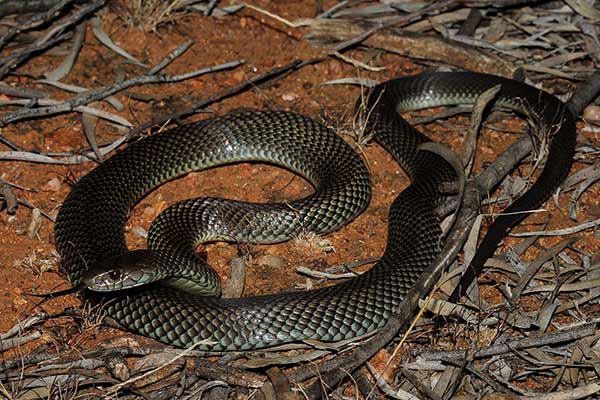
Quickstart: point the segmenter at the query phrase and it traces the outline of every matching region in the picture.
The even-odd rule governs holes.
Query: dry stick
[[[144,75],[155,75],[162,70],[191,47],[194,42],[193,41],[189,41],[177,47]],[[83,88],[78,86],[65,84],[54,80],[46,74],[49,79],[37,81],[39,82],[51,85],[67,91],[71,91],[77,93],[89,93],[90,88]],[[120,111],[124,110],[122,105],[114,96],[107,96],[105,100],[109,103],[116,109]],[[70,54],[71,61],[74,61],[75,56],[79,51],[78,49],[82,43],[74,43],[74,50]],[[79,28],[84,27],[84,23],[77,27],[79,33]],[[49,74],[53,74],[60,69],[60,67],[56,70]],[[188,74],[193,75],[197,73],[197,72],[191,72]],[[181,77],[185,77],[185,75],[181,75]]]
[[[467,17],[466,20],[464,20],[459,29],[458,34],[464,36],[473,36],[477,28],[480,24],[483,18],[482,13],[476,8],[471,8]]]
[[[148,71],[147,75],[154,75],[156,74],[165,68],[177,58],[187,51],[194,43],[194,41],[190,40],[178,46],[177,48],[161,61]]]
[[[24,23],[15,25],[0,39],[0,50],[16,35],[20,33],[39,26],[50,21],[58,16],[60,11],[67,5],[74,0],[61,0],[45,12],[34,15],[30,20]]]
[[[35,331],[27,335],[20,336],[13,338],[2,340],[0,340],[0,352],[3,352],[13,348],[27,343],[38,339],[42,336],[40,331]]]
[[[85,17],[104,5],[105,0],[96,0],[72,15],[64,22],[54,28],[48,33],[21,51],[15,52],[9,56],[0,59],[0,79],[2,79],[13,69],[34,54],[51,47],[55,44],[63,40],[68,36],[65,32],[66,30],[77,23]]]
[[[133,80],[125,81],[125,85],[121,82],[105,89],[105,93],[101,87],[93,90],[87,90],[71,100],[84,104],[89,101],[93,101],[106,98],[110,99],[111,95],[110,91],[113,90],[119,91],[131,85],[144,84],[145,82],[138,83],[134,77]],[[149,71],[148,75],[153,75],[158,72],[173,60],[188,49],[190,44],[189,42],[178,47]],[[11,141],[5,138],[0,135],[0,141],[12,149],[12,150],[26,152]],[[186,79],[206,72],[206,70],[199,70],[171,78],[173,79]],[[57,106],[66,104],[63,102],[59,103],[48,100],[46,105]],[[74,105],[73,110],[77,110],[90,112],[93,110],[80,110],[81,106]],[[85,96],[96,96],[97,99],[91,98],[88,100]],[[20,110],[12,114],[18,115],[24,111]],[[227,68],[231,65],[225,64],[221,66]],[[127,121],[125,126],[131,126]],[[51,108],[49,113],[53,113]],[[123,124],[123,121],[117,123]],[[29,157],[26,155],[25,160]],[[218,67],[211,67],[215,69]]]
[[[33,188],[20,185],[14,182],[9,181],[0,177],[0,183],[6,184],[14,188],[22,190],[36,193],[40,191],[38,190]]]
[[[336,12],[344,8],[348,5],[349,1],[347,0],[343,0],[345,1],[341,1],[327,10],[319,14],[314,18],[318,19],[323,18],[327,18]]]
[[[264,384],[266,377],[256,373],[225,365],[215,363],[198,357],[194,362],[194,374],[200,378],[209,379],[217,379],[222,380],[232,385],[248,388],[259,388]]]
[[[322,279],[336,280],[341,279],[347,279],[352,278],[358,276],[362,274],[362,272],[352,272],[354,271],[343,273],[332,273],[321,271],[315,270],[302,266],[296,267],[296,273],[306,275],[313,278]]]
[[[457,218],[457,223],[449,236],[442,252],[427,270],[423,272],[400,306],[398,312],[392,315],[386,324],[373,339],[358,346],[351,352],[309,367],[300,367],[290,372],[289,378],[291,382],[300,382],[313,377],[316,373],[321,375],[321,380],[332,388],[346,376],[344,371],[352,371],[368,359],[395,337],[398,331],[409,322],[417,307],[420,298],[431,291],[443,271],[454,259],[460,250],[473,221],[478,212],[480,200],[531,151],[532,145],[529,137],[525,136],[512,145],[491,164],[489,168],[472,181],[467,183],[462,207]],[[600,71],[596,71],[584,84],[578,87],[568,105],[569,109],[576,115],[580,114],[584,107],[592,101],[600,90]],[[318,398],[321,394],[321,384],[314,384],[307,389],[306,393],[309,398]]]
[[[62,103],[56,105],[34,109],[24,109],[9,113],[0,116],[0,127],[4,127],[8,124],[27,119],[57,114],[71,111],[78,106],[103,99],[118,92],[131,87],[147,84],[164,83],[172,83],[198,76],[204,74],[234,68],[245,63],[245,60],[238,60],[210,67],[209,67],[183,74],[171,76],[167,75],[162,75],[142,76],[119,82],[109,87],[93,89],[80,94]]]
[[[533,3],[538,3],[538,0],[463,0],[460,2],[463,6],[470,7],[490,7],[499,8],[514,7],[520,5],[532,4]]]
[[[297,60],[282,67],[277,67],[267,72],[255,76],[239,84],[228,87],[185,109],[174,113],[159,117],[131,130],[129,134],[130,139],[135,138],[144,131],[154,126],[166,124],[171,120],[176,120],[188,116],[209,105],[242,92],[268,80],[278,77],[300,68],[306,65],[312,64],[323,60],[326,58],[318,58],[305,61]]]
[[[0,379],[4,379],[8,374],[11,370],[17,369],[22,369],[25,367],[32,365],[37,365],[44,361],[53,360],[57,357],[55,353],[42,352],[39,347],[33,350],[36,350],[29,354],[14,358],[8,359],[4,359],[2,363],[0,363]]]
[[[24,14],[32,12],[48,10],[62,1],[58,0],[0,0],[0,17],[13,14]],[[87,0],[75,0],[69,2],[82,3]]]
[[[583,338],[595,335],[599,327],[597,323],[590,323],[570,329],[555,332],[535,337],[527,337],[520,339],[514,339],[502,344],[489,346],[469,351],[474,359],[480,359],[510,353],[516,350],[546,346],[551,345],[556,345],[562,343],[576,341]],[[437,361],[443,361],[451,359],[456,360],[462,360],[465,356],[466,350],[455,350],[451,351],[426,351],[418,354],[418,356],[426,360]]]
[[[577,86],[572,97],[567,104],[573,115],[578,116],[582,113],[584,108],[594,100],[600,93],[600,70],[596,70],[587,80]]]
[[[442,64],[449,64],[464,69],[482,72],[491,72],[502,75],[509,75],[516,69],[512,63],[500,57],[481,50],[457,43],[451,40],[437,36],[394,30],[374,33],[365,39],[364,45],[382,49],[388,52],[416,59],[426,59],[432,62],[438,62]],[[358,24],[340,20],[315,20],[310,27],[310,40],[318,44],[330,43],[332,37],[338,40],[351,39],[364,33],[366,28]]]
[[[224,285],[222,291],[222,297],[229,298],[238,298],[242,296],[245,284],[246,272],[246,265],[245,261],[243,257],[236,257],[231,259],[230,263],[231,269],[230,276]]]
[[[461,368],[461,370],[466,371],[472,374],[483,381],[491,387],[492,387],[495,392],[500,393],[504,393],[506,392],[505,388],[495,381],[482,371],[481,371],[472,365],[472,361],[470,358],[466,359],[465,358],[458,360],[450,359],[445,362],[450,365],[456,367]],[[508,388],[512,390],[512,386]],[[467,357],[471,357],[468,354]]]
[[[401,368],[400,371],[401,375],[409,381],[415,388],[420,393],[430,399],[435,400],[442,400],[442,398],[428,387],[413,373],[406,368]]]
[[[165,363],[142,374],[131,378],[117,384],[111,387],[105,392],[105,396],[111,396],[115,395],[123,388],[129,387],[133,383],[140,380],[145,378],[150,375],[155,373],[184,357],[188,356],[195,348],[200,345],[210,343],[207,341],[200,341],[195,343],[190,347],[182,351],[170,359]]]
[[[592,228],[596,228],[600,223],[600,218],[595,220],[589,221],[572,227],[554,230],[537,231],[527,232],[514,233],[510,233],[510,236],[518,237],[541,236],[562,236],[571,234],[583,231]]]
[[[117,124],[127,127],[131,127],[132,125],[129,121],[113,113],[89,106],[82,106],[75,106],[71,111],[74,111],[91,114],[110,121]],[[0,106],[21,105],[23,106],[23,110],[29,110],[32,104],[33,103],[39,106],[54,107],[59,107],[66,103],[65,102],[52,99],[38,99],[34,102],[23,99],[18,99],[14,100],[0,101]]]
[[[356,386],[365,399],[375,400],[380,398],[379,393],[374,385],[370,382],[365,374],[362,369],[356,369],[352,375],[352,379],[356,382]]]
[[[276,399],[289,399],[291,400],[297,398],[292,391],[292,386],[287,379],[286,375],[281,371],[281,369],[275,366],[268,369],[265,372],[272,387],[276,394]]]
[[[86,152],[82,154],[78,154],[60,158],[55,158],[47,155],[29,152],[15,151],[0,151],[0,160],[5,160],[22,161],[46,164],[69,165],[78,164],[94,160],[94,152]],[[105,155],[113,151],[126,141],[127,136],[121,136],[110,144],[99,149],[101,155]]]
[[[531,262],[517,284],[512,292],[512,296],[509,301],[514,304],[518,301],[523,291],[544,263],[549,260],[555,257],[567,247],[570,246],[580,238],[575,237],[563,240],[546,251],[539,257],[535,261]]]
[[[414,12],[396,17],[383,24],[374,27],[354,37],[337,44],[334,48],[334,50],[339,52],[360,43],[375,33],[393,27],[411,22],[414,19],[433,12],[444,11],[454,6],[459,6],[461,1],[453,0],[446,0],[444,1],[440,1],[434,2],[428,6]]]
[[[21,64],[21,63],[34,54],[43,50],[50,48],[68,38],[72,35],[69,31],[56,36],[48,38],[42,38],[32,44],[25,49],[19,52],[16,52],[10,56],[4,57],[0,59],[0,79],[4,79],[9,72]]]
[[[454,0],[444,0],[435,2],[421,9],[411,13],[393,18],[384,23],[374,27],[354,37],[337,44],[333,49],[337,51],[341,51],[362,42],[372,35],[383,30],[412,22],[415,19],[434,12],[442,12],[451,10],[451,9],[467,5],[472,7],[484,5],[490,5],[498,7],[498,8],[512,6],[515,4],[527,3],[533,1],[521,0],[489,1],[476,1]]]
[[[35,82],[52,86],[65,91],[78,94],[86,92],[90,90],[90,88],[73,85],[57,81],[53,81],[48,79],[40,79]],[[114,96],[109,96],[104,100],[114,108],[118,111],[123,111],[124,107],[122,103]],[[41,99],[34,104],[44,106],[51,105],[53,104],[45,104],[40,100],[47,100],[45,99]],[[59,104],[62,102],[54,101],[54,104]],[[29,106],[29,103],[24,105]]]
[[[19,87],[13,87],[3,83],[0,83],[0,94],[4,94],[11,97],[25,98],[30,99],[35,99],[48,98],[49,94],[42,91],[29,88]]]
[[[570,389],[561,391],[557,391],[553,393],[543,393],[545,394],[532,393],[525,396],[519,397],[519,399],[528,400],[532,399],[539,400],[571,400],[587,398],[592,395],[600,391],[600,384],[595,382],[580,386]]]

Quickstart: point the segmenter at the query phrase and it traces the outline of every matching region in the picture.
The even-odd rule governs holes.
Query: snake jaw
[[[97,292],[108,292],[133,288],[148,284],[163,279],[157,272],[151,253],[147,250],[134,250],[98,263],[83,274],[81,280],[87,289]]]

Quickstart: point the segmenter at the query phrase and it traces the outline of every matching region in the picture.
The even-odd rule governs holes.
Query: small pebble
[[[120,381],[124,381],[130,378],[130,371],[124,359],[119,356],[114,356],[107,359],[105,364],[107,368],[110,372],[113,377]]]
[[[232,78],[238,82],[241,82],[245,80],[246,79],[246,75],[244,71],[238,71],[234,73],[233,73],[232,77],[234,77]]]
[[[147,238],[148,234],[148,233],[145,229],[140,226],[136,226],[131,229],[131,230],[134,234],[142,238]]]
[[[41,188],[41,190],[46,191],[56,192],[59,191],[62,185],[61,181],[57,178],[55,177],[44,184]]]
[[[269,266],[275,268],[279,268],[279,269],[283,268],[286,264],[285,260],[282,257],[273,255],[264,255],[260,257],[259,257],[257,261],[258,264],[261,265]]]
[[[600,106],[590,105],[585,108],[582,116],[584,120],[595,121],[600,121]]]
[[[23,306],[27,304],[28,302],[26,299],[20,296],[16,296],[12,301],[15,306]]]
[[[152,216],[156,215],[156,208],[152,206],[147,206],[149,207],[145,207],[143,211],[143,214],[147,216]]]
[[[286,93],[281,96],[284,101],[293,101],[299,97],[294,93]]]

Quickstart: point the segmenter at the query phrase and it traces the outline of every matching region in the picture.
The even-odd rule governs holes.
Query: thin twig
[[[245,60],[238,60],[204,68],[184,74],[171,76],[165,75],[140,76],[116,83],[109,87],[94,89],[88,91],[80,94],[62,103],[52,106],[40,108],[23,109],[0,116],[0,127],[4,127],[8,124],[27,119],[35,118],[69,112],[82,105],[101,100],[122,90],[135,86],[160,83],[172,83],[209,73],[234,68],[245,63]]]
[[[22,151],[0,151],[0,160],[5,160],[22,161],[47,164],[64,165],[69,165],[78,164],[95,160],[95,155],[93,151],[85,153],[81,155],[75,155],[62,158],[54,158],[50,156],[42,154]],[[126,141],[127,137],[125,134],[109,145],[101,148],[99,148],[99,153],[103,156],[113,151]]]
[[[20,24],[18,24],[11,28],[0,40],[0,49],[4,48],[4,46],[18,34],[25,31],[35,28],[50,21],[58,16],[63,8],[74,1],[72,0],[60,0],[55,2],[48,10],[42,13],[35,14],[30,20]]]
[[[176,59],[187,51],[195,42],[191,40],[180,45],[172,52],[147,72],[147,75],[154,75],[162,70]]]
[[[51,47],[55,44],[67,38],[68,34],[65,33],[67,29],[76,24],[86,16],[92,13],[104,5],[106,0],[96,0],[71,15],[67,20],[51,30],[45,35],[24,49],[7,56],[0,59],[0,79],[2,79],[13,69],[34,54]]]
[[[583,231],[588,229],[595,228],[600,225],[600,218],[595,220],[586,222],[572,227],[554,230],[537,231],[514,233],[510,233],[511,236],[519,237],[540,236],[562,236],[571,234]]]
[[[563,330],[538,336],[510,340],[505,343],[476,349],[469,350],[474,359],[480,359],[510,353],[515,350],[539,347],[550,345],[556,345],[562,343],[575,341],[596,334],[598,327],[597,323],[591,323],[567,330]],[[466,350],[456,350],[452,351],[425,351],[418,354],[421,358],[428,360],[446,360],[450,359],[459,360],[464,358]]]
[[[185,109],[168,115],[159,117],[141,125],[130,132],[130,138],[134,138],[140,135],[144,131],[155,126],[161,126],[167,123],[171,120],[177,120],[186,116],[191,115],[203,108],[209,105],[249,89],[261,83],[288,73],[307,65],[324,60],[324,58],[319,58],[305,61],[296,60],[282,67],[275,68],[265,73],[259,74],[243,82],[233,86],[228,87]]]

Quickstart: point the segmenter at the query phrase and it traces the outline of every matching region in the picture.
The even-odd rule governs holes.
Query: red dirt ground
[[[141,123],[199,100],[228,86],[296,59],[306,59],[325,55],[324,51],[301,39],[303,31],[290,29],[247,10],[235,16],[221,19],[192,14],[183,17],[174,24],[161,27],[157,33],[144,33],[128,27],[112,12],[102,12],[104,28],[114,41],[145,64],[153,65],[178,45],[191,39],[195,41],[193,47],[165,70],[172,75],[241,58],[248,60],[242,67],[177,83],[140,87],[130,90],[153,96],[157,101],[153,103],[140,102],[121,94],[117,96],[127,107],[120,115],[135,123]],[[290,290],[307,279],[295,273],[293,267],[299,265],[320,269],[337,264],[380,255],[386,242],[387,210],[393,199],[409,182],[398,166],[378,145],[370,145],[364,150],[372,171],[373,198],[369,209],[348,226],[328,236],[337,252],[306,257],[306,251],[290,243],[271,246],[256,246],[252,251],[254,261],[264,255],[277,255],[284,260],[285,268],[272,268],[251,262],[244,295]],[[53,241],[53,223],[45,218],[37,238],[29,239],[26,235],[32,211],[20,205],[15,215],[0,212],[0,326],[1,333],[40,308],[34,307],[39,300],[28,295],[68,288],[67,280],[59,272]],[[330,59],[302,69],[266,87],[259,87],[211,106],[212,114],[200,114],[192,119],[200,119],[239,108],[278,109],[295,111],[336,125],[336,121],[347,123],[360,90],[353,87],[320,85],[328,80],[358,76],[355,68],[338,60]],[[185,198],[206,195],[258,201],[278,201],[295,198],[310,193],[310,185],[286,171],[266,165],[242,164],[193,174],[164,186],[141,201],[132,213],[127,230],[139,226],[147,229],[158,213],[168,205]],[[17,190],[17,195],[54,216],[70,189],[69,182],[82,176],[95,166],[92,162],[68,167],[17,162],[1,162],[0,177],[34,191]],[[1,133],[25,149],[43,151],[75,151],[87,147],[78,114],[71,113],[47,119],[24,122],[8,127]],[[82,52],[66,82],[91,87],[113,82],[119,68],[131,76],[142,74],[144,70],[129,64],[102,45],[88,32]],[[424,70],[424,66],[394,55],[382,54],[380,64],[386,67],[385,72],[360,74],[380,81]],[[469,121],[465,118],[456,118],[450,124],[434,123],[426,127],[431,135],[459,149]],[[486,130],[479,144],[477,164],[491,159],[515,139],[515,135]],[[257,1],[257,5],[292,20],[313,15],[308,1],[279,2]],[[226,281],[229,271],[229,260],[237,254],[236,246],[220,243],[207,246],[208,258]],[[62,56],[45,55],[37,57],[19,70],[24,74],[37,77],[62,62]],[[60,312],[65,306],[82,304],[77,298],[68,296],[49,301],[42,306],[45,311]],[[24,76],[10,79],[19,85],[46,90],[56,98],[66,98],[64,93],[37,83]],[[597,191],[588,191],[582,200],[581,220],[588,219],[587,211],[598,207],[599,197]],[[112,141],[123,133],[101,121],[97,129],[99,143]],[[552,204],[547,204],[552,216],[549,229],[574,225]],[[590,231],[580,234],[579,247],[592,253],[599,247]],[[520,121],[506,121],[498,125],[510,131],[524,127]],[[145,240],[130,232],[128,239],[131,246],[144,246]],[[54,335],[66,334],[49,329],[43,339],[52,342]],[[548,214],[542,213],[529,219],[527,224],[543,221]],[[350,54],[357,59],[365,59],[365,53],[357,49]],[[559,240],[555,238],[539,241],[544,247]],[[566,206],[567,197],[561,195],[561,205]],[[48,184],[57,178],[61,185]],[[515,244],[515,239],[506,239],[507,244]],[[107,103],[100,106],[114,112]]]

